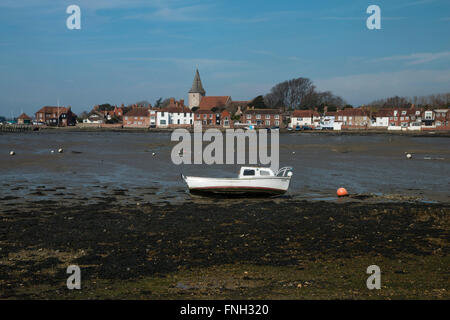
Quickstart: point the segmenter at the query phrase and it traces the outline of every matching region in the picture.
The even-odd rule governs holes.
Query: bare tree
[[[297,78],[277,84],[271,90],[264,98],[265,104],[270,107],[273,108],[287,107],[289,109],[294,109],[298,108],[305,109],[310,109],[317,106],[322,106],[330,105],[338,107],[346,103],[341,97],[336,96],[329,91],[322,92],[318,92],[310,79],[306,78]]]

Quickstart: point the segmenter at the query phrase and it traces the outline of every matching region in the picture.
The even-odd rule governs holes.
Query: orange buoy
[[[337,191],[337,194],[339,197],[348,196],[348,193],[346,189],[341,187],[341,189],[340,187]]]

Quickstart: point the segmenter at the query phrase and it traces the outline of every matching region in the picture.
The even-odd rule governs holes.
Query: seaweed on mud
[[[161,276],[180,269],[239,263],[269,266],[301,266],[303,261],[332,261],[336,259],[378,255],[391,258],[404,254],[419,256],[448,253],[448,233],[450,208],[448,204],[390,203],[367,204],[363,203],[335,203],[286,200],[281,202],[273,200],[257,200],[258,206],[251,202],[235,200],[224,201],[219,205],[186,202],[182,205],[173,205],[111,206],[113,198],[105,198],[100,203],[66,207],[55,204],[49,212],[47,202],[32,202],[33,208],[26,212],[18,210],[13,214],[0,213],[6,219],[1,223],[2,241],[7,239],[8,245],[1,245],[9,253],[40,248],[65,252],[85,252],[81,255],[64,262],[82,265],[84,279],[134,279],[146,276]],[[16,263],[14,267],[2,268],[7,280],[13,283],[21,281],[13,271],[20,268],[35,281],[53,281],[49,275],[37,274],[41,269],[54,268],[64,278],[64,270],[60,265],[61,259],[47,256],[47,259]]]

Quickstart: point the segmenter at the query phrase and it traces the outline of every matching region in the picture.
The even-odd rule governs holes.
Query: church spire
[[[199,93],[204,96],[206,92],[205,91],[202,85],[198,69],[197,68],[196,73],[193,82],[191,90],[190,89],[189,93]]]

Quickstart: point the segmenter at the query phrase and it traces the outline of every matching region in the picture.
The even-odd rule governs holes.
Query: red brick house
[[[150,118],[150,108],[142,107],[133,107],[132,109],[123,116],[123,127],[126,128],[126,127],[131,128],[149,128],[151,123]]]
[[[420,109],[408,108],[395,108],[390,111],[389,118],[389,127],[400,127],[405,128],[410,127],[413,123],[417,123],[419,127],[421,124],[422,111]]]
[[[435,109],[434,112],[434,124],[436,129],[441,130],[450,130],[450,114],[449,109]]]
[[[257,127],[283,127],[282,111],[278,109],[259,109],[249,108],[241,115],[241,122],[249,125],[253,125]]]
[[[233,123],[231,120],[231,115],[229,111],[225,109],[223,110],[217,110],[216,111],[214,107],[213,110],[201,109],[194,111],[194,124],[200,124],[204,127],[218,127],[229,128],[233,127]]]
[[[71,107],[63,107],[45,106],[35,113],[36,120],[50,126],[73,126],[76,124],[76,120],[77,116],[71,111]]]

